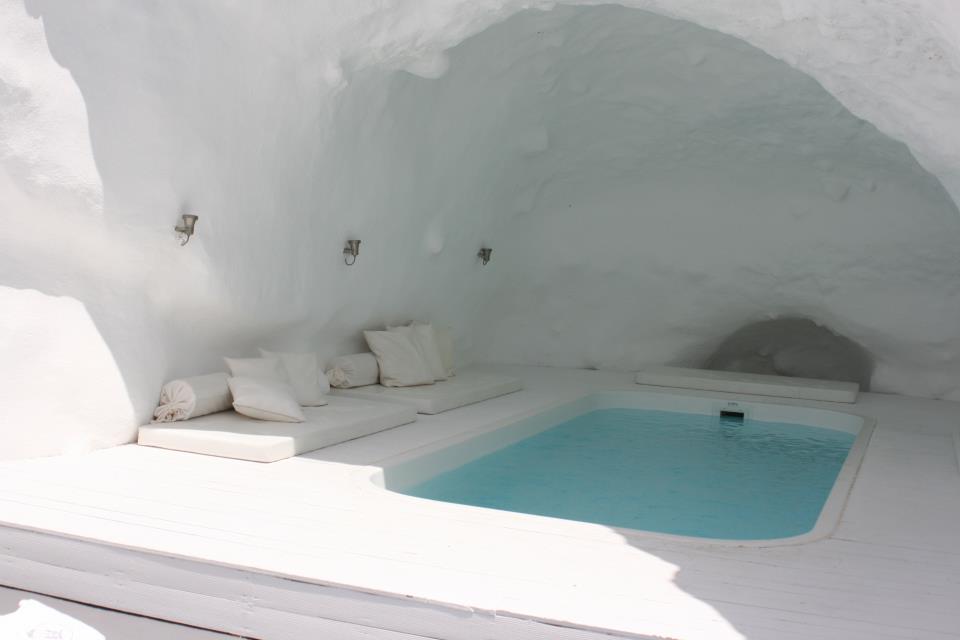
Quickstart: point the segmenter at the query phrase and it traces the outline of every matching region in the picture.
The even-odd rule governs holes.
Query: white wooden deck
[[[0,546],[0,583],[214,630],[268,640],[294,638],[555,638],[566,640],[620,636],[701,640],[749,639],[858,640],[960,638],[960,474],[953,440],[960,423],[960,405],[864,393],[856,405],[796,403],[870,415],[879,421],[839,526],[829,538],[796,546],[742,548],[686,543],[645,536],[626,538],[602,526],[430,502],[378,490],[367,479],[386,458],[595,390],[633,387],[632,375],[536,368],[489,367],[524,378],[527,390],[303,456],[267,465],[131,446],[78,456],[0,464]]]
[[[186,627],[165,622],[116,612],[22,591],[0,588],[0,636],[5,640],[20,640],[25,637],[20,633],[12,637],[5,635],[11,627],[27,628],[27,639],[72,640],[84,640],[91,635],[86,628],[92,629],[108,640],[132,639],[141,640],[237,640],[237,636],[232,636]],[[22,615],[19,604],[24,601],[38,602],[66,618],[44,616],[36,627],[24,623],[14,624],[13,618]]]

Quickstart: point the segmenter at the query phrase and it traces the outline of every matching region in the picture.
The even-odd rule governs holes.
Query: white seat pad
[[[467,371],[459,373],[452,378],[430,385],[410,387],[386,387],[379,384],[347,389],[337,389],[332,391],[332,395],[404,404],[416,408],[417,412],[424,414],[435,414],[522,390],[523,386],[521,380],[509,376],[479,373]]]
[[[329,404],[321,407],[303,407],[306,421],[302,423],[287,423],[256,420],[230,411],[221,412],[186,421],[167,423],[153,423],[139,428],[138,444],[216,456],[262,462],[276,461],[415,421],[417,412],[409,406],[335,397],[329,397]]]

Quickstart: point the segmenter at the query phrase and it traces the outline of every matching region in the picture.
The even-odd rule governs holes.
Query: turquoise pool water
[[[765,539],[795,536],[812,530],[856,436],[851,433],[802,425],[747,420],[737,425],[715,416],[631,409],[602,409],[592,411],[405,490],[405,494],[436,500],[672,534],[720,539]]]

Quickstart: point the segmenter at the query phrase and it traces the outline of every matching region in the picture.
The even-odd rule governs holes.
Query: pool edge
[[[859,420],[855,439],[812,528],[805,533],[781,538],[761,539],[726,539],[698,537],[619,527],[543,515],[507,511],[486,507],[436,501],[409,495],[387,485],[387,474],[401,466],[494,434],[531,418],[586,403],[588,409],[597,408],[599,397],[623,394],[654,396],[669,396],[671,400],[689,401],[693,399],[708,402],[714,407],[729,404],[728,399],[684,393],[671,393],[665,387],[652,390],[626,387],[591,391],[574,398],[552,402],[509,418],[505,418],[476,429],[418,447],[380,461],[377,467],[367,467],[365,486],[383,496],[419,503],[435,503],[455,511],[468,510],[475,514],[489,512],[504,515],[511,519],[569,524],[616,533],[628,541],[653,540],[672,541],[700,546],[745,547],[759,548],[805,544],[830,537],[838,528],[877,423],[877,419],[858,413],[808,405],[808,400],[745,399],[738,394],[730,394],[731,398],[751,407],[778,408],[788,407],[833,414]],[[540,430],[518,438],[509,438],[493,451],[535,434]],[[541,526],[531,528],[543,532]],[[842,430],[835,427],[820,427]]]

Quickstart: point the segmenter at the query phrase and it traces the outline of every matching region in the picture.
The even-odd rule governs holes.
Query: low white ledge
[[[636,383],[644,385],[714,391],[810,400],[850,403],[856,403],[859,390],[858,383],[744,373],[661,366],[650,366],[636,374]]]

